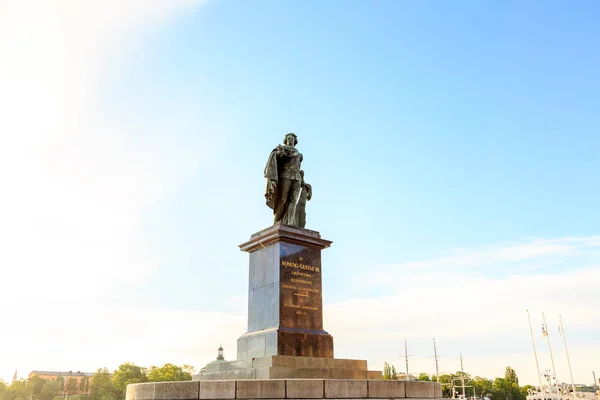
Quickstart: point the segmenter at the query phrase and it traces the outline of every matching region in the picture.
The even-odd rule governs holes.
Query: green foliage
[[[16,396],[12,391],[8,390],[4,390],[2,393],[0,400],[13,400],[17,397]]]
[[[528,390],[534,388],[532,385],[526,385],[520,388],[521,394],[521,398],[524,399],[525,399],[528,394]]]
[[[423,372],[418,375],[418,381],[431,381],[431,380],[430,376],[426,373]]]
[[[519,381],[516,373],[514,369],[509,366],[507,366],[505,370],[505,378],[506,382],[512,384],[514,383],[518,385]]]
[[[27,380],[27,384],[30,388],[30,390],[34,397],[38,397],[43,387],[46,382],[44,379],[36,375],[34,375]]]
[[[69,377],[67,380],[67,388],[66,388],[68,393],[72,393],[76,392],[78,387],[78,383],[77,379],[73,377]]]
[[[78,390],[85,393],[89,388],[89,383],[90,385],[89,378],[86,376],[79,381],[78,388]]]
[[[38,400],[51,400],[55,397],[62,392],[62,387],[59,381],[46,380],[44,384],[40,391],[38,396]]]
[[[147,382],[148,380],[146,373],[146,368],[140,367],[132,363],[125,363],[120,365],[114,373],[112,378],[112,382],[119,391],[118,399],[124,399],[126,387],[130,384]]]
[[[12,400],[16,400],[18,398],[29,398],[31,393],[30,389],[27,385],[27,381],[23,379],[17,380],[12,382],[8,389],[5,393],[9,392],[12,393]]]
[[[176,381],[184,381],[191,380],[192,376],[191,372],[184,370],[184,367],[188,368],[192,368],[188,366],[181,367],[168,363],[161,367],[151,366],[147,373],[147,378],[149,382]]]
[[[491,396],[492,400],[525,400],[525,397],[521,391],[518,383],[513,382],[512,380],[517,380],[516,375],[511,372],[508,379],[504,378],[496,378],[493,383],[492,391]]]
[[[90,400],[120,400],[121,392],[114,384],[112,380],[111,373],[105,368],[98,370],[92,377],[90,388]]]
[[[382,374],[384,380],[398,380],[397,373],[395,366],[391,365],[386,362],[385,361],[383,368]]]
[[[493,387],[493,382],[489,379],[476,376],[472,380],[470,384],[473,386],[475,393],[478,397],[482,397],[491,395]]]

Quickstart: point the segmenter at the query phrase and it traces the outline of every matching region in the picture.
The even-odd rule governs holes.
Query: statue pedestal
[[[276,224],[251,236],[250,240],[240,245],[240,250],[249,252],[248,330],[238,339],[237,361],[212,361],[193,380],[270,379],[301,378],[306,379],[381,379],[381,371],[368,371],[366,360],[334,359],[333,337],[323,329],[321,251],[330,246],[332,242],[321,238],[319,232],[280,224]]]
[[[248,332],[238,339],[237,359],[243,359],[267,356],[296,356],[333,358],[333,337],[323,330],[321,263],[321,250],[330,246],[331,242],[321,238],[319,232],[277,224],[251,236],[249,241],[240,245],[240,249],[249,253]]]

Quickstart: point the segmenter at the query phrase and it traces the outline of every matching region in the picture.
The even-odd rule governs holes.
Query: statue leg
[[[284,214],[282,222],[287,225],[292,226],[299,226],[296,217],[296,208],[301,192],[301,181],[295,180],[291,182],[291,186],[288,192],[287,206]]]
[[[280,178],[278,184],[278,189],[277,198],[275,203],[276,207],[274,211],[274,223],[281,222],[284,216],[287,209],[288,204],[288,200],[290,189],[292,185],[292,180],[285,178]]]
[[[299,228],[304,228],[306,224],[306,213],[305,211],[307,199],[306,189],[301,189],[300,196],[298,202],[296,206],[295,218],[296,222],[296,226],[301,227]]]

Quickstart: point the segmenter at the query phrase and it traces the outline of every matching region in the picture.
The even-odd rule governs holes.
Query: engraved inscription
[[[280,288],[281,292],[280,301],[281,324],[285,327],[316,330],[322,329],[322,304],[321,283],[320,250],[293,244],[285,243],[282,247],[280,262]]]

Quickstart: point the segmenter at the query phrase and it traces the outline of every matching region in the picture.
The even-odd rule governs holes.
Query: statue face
[[[287,135],[284,140],[284,144],[290,146],[294,147],[295,145],[295,140],[294,136],[290,135]]]

